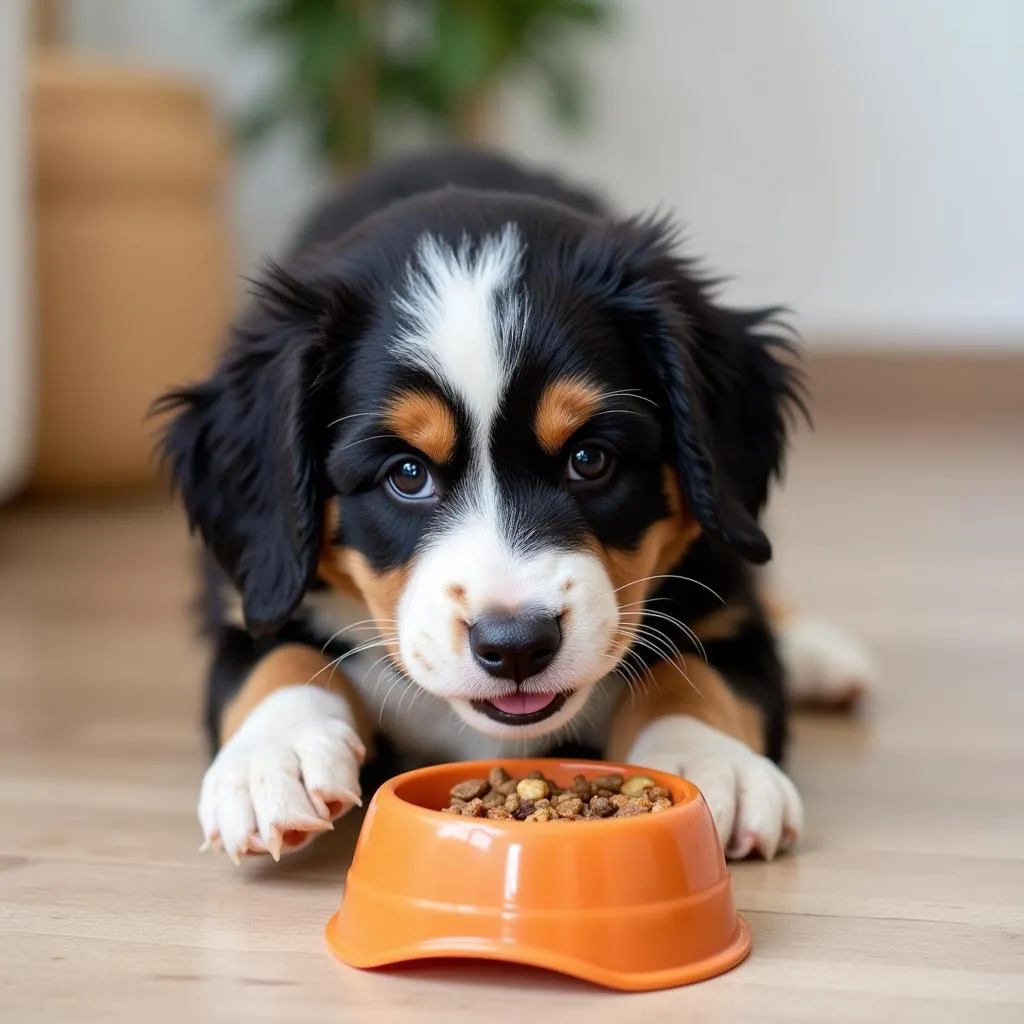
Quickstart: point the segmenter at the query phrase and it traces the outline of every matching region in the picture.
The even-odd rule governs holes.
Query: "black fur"
[[[455,246],[514,222],[527,243],[522,283],[532,302],[526,354],[506,396],[506,411],[491,440],[495,452],[512,460],[502,483],[503,508],[525,543],[541,523],[545,539],[575,546],[589,531],[615,547],[629,548],[667,509],[660,481],[663,464],[673,466],[704,536],[675,570],[752,609],[748,626],[735,639],[714,644],[707,654],[740,693],[764,710],[769,753],[781,758],[785,725],[784,686],[772,639],[753,592],[747,563],[764,563],[772,550],[758,520],[785,450],[787,415],[801,406],[799,377],[791,366],[789,341],[774,324],[775,310],[735,311],[719,305],[694,265],[676,254],[672,227],[663,221],[616,219],[596,198],[491,155],[451,152],[398,162],[367,177],[314,212],[300,233],[284,268],[271,267],[258,286],[252,309],[235,330],[217,372],[207,381],[171,392],[156,407],[175,414],[161,444],[194,529],[242,597],[249,634],[219,623],[207,716],[212,735],[224,703],[268,645],[296,638],[319,644],[293,617],[304,594],[316,581],[326,498],[338,494],[344,511],[336,542],[357,548],[378,572],[408,560],[432,513],[394,512],[375,477],[394,443],[373,436],[372,420],[403,373],[385,344],[400,325],[391,301],[418,238],[427,231]],[[615,487],[595,498],[570,496],[515,409],[532,408],[550,375],[576,369],[657,398],[658,410],[625,397],[601,425],[629,453]],[[689,623],[719,606],[708,591],[672,580],[654,595]],[[458,451],[447,472],[456,495],[463,451]]]

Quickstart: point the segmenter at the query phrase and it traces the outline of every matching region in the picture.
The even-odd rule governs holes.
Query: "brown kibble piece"
[[[500,793],[507,797],[515,793],[518,782],[518,780],[509,778],[510,779],[498,786],[497,789]]]
[[[615,790],[606,788],[607,787],[601,787],[596,789],[595,795],[607,798],[617,795],[621,795]]]
[[[598,817],[607,817],[614,813],[616,809],[607,797],[596,796],[591,799],[589,806],[592,814]]]
[[[464,816],[473,817],[481,817],[485,815],[486,811],[483,800],[479,798],[475,798],[467,803],[462,809],[460,813]]]
[[[598,777],[592,780],[592,784],[599,789],[607,789],[616,792],[620,791],[623,784],[623,776],[619,774],[611,774]]]
[[[492,789],[498,789],[507,782],[511,781],[511,777],[507,771],[501,766],[496,766],[489,771],[488,782]]]
[[[505,798],[505,808],[511,812],[517,811],[520,807],[521,801],[517,794],[514,793]]]
[[[513,813],[513,817],[517,820],[524,820],[534,812],[534,807],[531,801],[520,801],[519,806]]]
[[[578,797],[570,797],[569,799],[561,800],[556,807],[556,811],[559,816],[565,818],[573,818],[582,815],[584,807],[582,800]]]
[[[658,798],[653,801],[651,808],[651,813],[660,812],[669,809],[672,805],[671,800],[666,798]]]
[[[523,820],[529,822],[547,822],[558,817],[550,808],[542,808],[534,811]]]
[[[525,778],[535,780],[546,780],[542,772],[538,770],[530,772]]]
[[[671,802],[671,794],[669,790],[663,787],[655,786],[650,788],[647,794],[652,801],[664,799]]]
[[[609,798],[610,802],[618,809],[624,808],[627,804],[629,798],[620,793],[618,793]]]
[[[443,808],[442,809],[442,813],[453,815],[461,815],[461,808],[453,805]]]
[[[638,775],[625,780],[622,785],[620,792],[629,797],[638,797],[646,789],[653,788],[656,784],[653,780],[645,776]]]
[[[490,819],[507,820],[512,818],[512,814],[502,806],[503,807],[492,807],[487,810],[486,818]]]
[[[470,779],[454,785],[450,791],[451,797],[462,799],[468,801],[481,797],[488,792],[490,785],[486,779]]]
[[[542,778],[538,779],[529,777],[520,781],[516,788],[517,793],[524,800],[529,800],[534,801],[539,799],[548,797],[550,790],[549,786]]]
[[[487,809],[504,807],[506,797],[496,790],[492,789],[483,799],[484,805]]]

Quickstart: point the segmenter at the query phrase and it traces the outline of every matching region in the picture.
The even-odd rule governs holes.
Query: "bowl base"
[[[559,973],[607,988],[623,991],[642,992],[678,987],[710,979],[731,970],[746,959],[751,949],[751,936],[748,924],[737,914],[735,938],[724,949],[703,960],[648,973],[617,971],[548,950],[494,943],[479,939],[450,937],[437,939],[368,956],[347,941],[340,925],[341,913],[336,913],[327,924],[325,936],[330,952],[341,961],[358,969],[373,969],[418,961],[463,959],[510,963]]]

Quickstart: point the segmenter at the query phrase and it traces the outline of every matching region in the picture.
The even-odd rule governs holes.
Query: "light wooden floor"
[[[731,974],[698,987],[642,996],[619,996],[552,976],[498,967],[431,967],[368,975],[344,968],[326,954],[320,930],[338,900],[353,827],[325,839],[304,860],[234,869],[226,859],[200,854],[194,806],[204,755],[197,725],[201,655],[186,629],[187,559],[176,515],[159,506],[65,512],[20,509],[0,515],[0,1012],[3,1021],[424,1021],[480,1021],[503,1009],[540,1022],[579,1014],[595,1024],[606,1021],[1024,1021],[1024,431],[894,430],[879,423],[872,430],[832,426],[802,440],[776,518],[781,575],[799,598],[860,631],[874,645],[888,685],[862,721],[827,719],[799,722],[792,769],[808,804],[809,830],[797,857],[734,868],[735,892],[755,934],[753,958]]]

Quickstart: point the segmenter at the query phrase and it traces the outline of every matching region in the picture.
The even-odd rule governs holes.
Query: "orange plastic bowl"
[[[680,778],[646,769],[606,763],[526,759],[501,762],[515,777],[538,769],[560,785],[568,785],[574,775],[645,774],[672,792],[675,806],[658,814],[562,824],[467,818],[440,813],[454,783],[486,775],[494,762],[444,764],[403,774],[386,783],[373,798],[360,833],[341,906],[327,926],[327,942],[336,956],[354,967],[369,968],[419,959],[460,957],[499,960],[554,970],[615,989],[639,991],[679,986],[718,975],[742,961],[750,950],[750,930],[735,910],[730,882],[713,819],[698,789]]]

